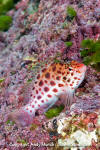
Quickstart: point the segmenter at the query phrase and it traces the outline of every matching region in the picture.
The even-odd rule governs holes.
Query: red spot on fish
[[[37,98],[37,99],[41,99],[41,98],[40,94]]]
[[[39,88],[39,91],[41,91],[41,88]]]
[[[55,86],[55,82],[54,81],[50,81],[51,86]]]
[[[44,100],[41,100],[42,103],[44,103]]]
[[[55,65],[52,69],[53,72],[56,71],[56,67]]]
[[[56,80],[60,80],[60,78],[62,77],[58,76],[57,75]]]
[[[47,92],[49,91],[49,88],[48,87],[44,87],[44,91]]]
[[[66,77],[63,77],[64,80],[66,80]]]
[[[78,77],[74,77],[75,81],[77,78]]]
[[[49,79],[50,77],[50,73],[48,71],[45,75],[45,77]]]
[[[43,86],[43,82],[42,80],[39,82],[39,86]]]
[[[67,82],[70,82],[70,79],[68,79]]]
[[[64,72],[61,74],[64,75],[66,73]]]
[[[40,104],[38,104],[38,107],[40,107]]]
[[[36,90],[36,94],[38,94],[38,90]]]
[[[45,93],[41,92],[42,95],[45,95],[43,94]]]
[[[29,111],[32,113],[32,110]]]
[[[68,70],[67,74],[71,73],[69,72]]]
[[[80,78],[77,79],[80,80]]]
[[[70,84],[70,86],[73,86],[73,84]]]
[[[71,77],[72,76],[75,74],[71,73]]]
[[[46,81],[45,79],[45,83],[48,83],[47,79]]]
[[[40,73],[37,77],[38,80],[40,77]]]
[[[46,68],[42,69],[42,72],[45,72],[46,70]]]
[[[58,84],[59,87],[63,87],[65,85],[61,84]]]
[[[35,99],[35,96],[34,97]]]
[[[54,87],[53,92],[57,93],[55,92],[57,92],[59,91],[55,88]]]
[[[37,103],[37,101],[34,102]]]
[[[50,98],[53,96],[49,94],[47,96]]]
[[[61,74],[61,71],[58,70],[57,73]]]
[[[34,105],[32,105],[32,108],[34,108]]]

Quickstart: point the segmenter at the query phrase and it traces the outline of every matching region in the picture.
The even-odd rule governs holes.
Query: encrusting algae
[[[21,109],[14,112],[10,113],[8,118],[9,118],[15,121],[17,125],[22,126],[26,126],[32,123],[33,117],[35,116],[35,112],[39,109],[42,108],[46,111],[52,106],[56,103],[56,101],[60,98],[64,100],[64,103],[67,109],[68,110],[73,102],[75,102],[74,95],[75,90],[80,84],[83,80],[85,75],[86,70],[86,66],[84,64],[76,62],[77,61],[72,61],[67,63],[53,63],[48,65],[48,63],[37,75],[35,81],[33,85],[29,103],[21,108]]]

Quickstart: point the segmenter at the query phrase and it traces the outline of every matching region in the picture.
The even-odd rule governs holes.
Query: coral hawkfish
[[[80,85],[84,78],[86,70],[86,66],[84,64],[76,62],[77,61],[70,61],[72,62],[64,63],[53,63],[41,69],[40,73],[37,74],[34,84],[32,87],[32,92],[30,96],[30,100],[28,104],[22,107],[21,109],[11,113],[9,116],[12,119],[19,125],[23,126],[30,125],[28,124],[32,123],[33,117],[35,116],[35,112],[40,108],[44,107],[46,108],[45,111],[55,104],[56,102],[59,98],[60,97],[65,100],[64,101],[65,103],[67,108],[69,108],[74,101],[74,97],[75,89]]]

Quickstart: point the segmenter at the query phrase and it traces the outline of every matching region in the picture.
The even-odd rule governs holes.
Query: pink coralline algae
[[[81,47],[80,44],[83,39],[90,38],[96,40],[100,38],[100,22],[99,24],[100,16],[100,1],[98,0],[47,0],[36,0],[32,1],[26,0],[21,0],[15,5],[15,9],[9,11],[7,14],[13,17],[13,21],[11,26],[8,31],[4,32],[0,32],[0,148],[5,149],[18,150],[23,148],[22,146],[17,147],[13,145],[13,143],[18,145],[18,141],[29,144],[25,148],[30,150],[33,148],[37,150],[41,150],[50,149],[46,146],[40,147],[32,146],[32,143],[38,143],[39,141],[47,143],[53,141],[54,145],[56,140],[52,141],[59,138],[58,132],[54,131],[49,130],[42,125],[47,123],[47,119],[40,109],[36,116],[36,117],[32,123],[32,128],[28,127],[24,128],[18,128],[13,122],[7,121],[7,114],[17,109],[21,108],[28,103],[30,99],[30,95],[35,75],[41,65],[46,61],[54,57],[55,59],[57,54],[60,54],[60,56],[65,62],[73,59],[80,62],[82,61],[80,54]],[[85,79],[75,93],[77,101],[71,108],[69,112],[70,113],[66,115],[67,119],[73,112],[77,114],[81,114],[86,112],[95,113],[95,110],[99,115],[100,105],[100,72],[96,72],[92,67],[88,65],[86,74]],[[69,5],[76,11],[77,15],[72,21],[68,20],[67,13],[67,8]],[[36,65],[34,62],[34,58],[31,60],[25,60],[24,58],[28,56],[32,57],[36,57]],[[65,45],[65,42],[72,42],[72,46],[69,47]],[[30,11],[30,8],[34,8],[35,5],[35,10]],[[34,130],[34,124],[38,126]],[[59,117],[55,118],[58,122]],[[94,118],[95,122],[95,127],[97,123]],[[61,100],[57,105],[62,102]],[[87,122],[89,120],[84,120]],[[53,146],[54,150],[56,148]]]
[[[22,8],[20,9],[26,9],[28,4],[29,0],[20,0],[22,1],[17,3],[15,8],[18,9]]]

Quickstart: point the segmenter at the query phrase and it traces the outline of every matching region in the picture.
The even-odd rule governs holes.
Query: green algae
[[[57,106],[54,108],[49,109],[46,113],[45,111],[45,116],[50,119],[51,118],[58,116],[64,108],[64,106],[62,104],[61,106]]]
[[[84,64],[93,66],[97,71],[100,71],[100,66],[99,68],[100,64],[100,40],[95,41],[92,39],[86,39],[81,42],[82,51],[80,52],[81,56],[82,58],[83,56],[83,60]]]
[[[67,21],[65,21],[62,25],[62,27],[63,29],[68,28],[69,25]]]
[[[7,14],[5,13],[14,7],[14,3],[13,0],[0,0],[0,15],[5,14]]]
[[[12,126],[16,123],[13,121],[7,120],[6,123],[8,125],[12,125]]]
[[[24,147],[28,146],[28,142],[26,140],[18,138],[20,139],[17,140],[17,144],[18,143],[24,146]]]
[[[53,56],[53,62],[56,63],[61,63],[61,55],[63,55],[59,52],[57,52],[55,56],[54,58]]]
[[[32,82],[33,79],[31,78],[27,80],[28,83]]]
[[[6,78],[0,78],[0,83],[2,83],[5,79]]]
[[[30,127],[30,131],[34,131],[38,126],[36,124],[32,123]]]
[[[67,47],[70,47],[74,44],[70,41],[66,42],[65,43]]]
[[[12,17],[4,15],[1,15],[0,18],[0,31],[7,31],[9,28],[12,22]]]
[[[77,14],[73,7],[69,6],[67,8],[67,20],[70,21],[71,21],[75,18]]]
[[[55,58],[54,61],[54,63],[60,63],[61,61],[60,60]]]

